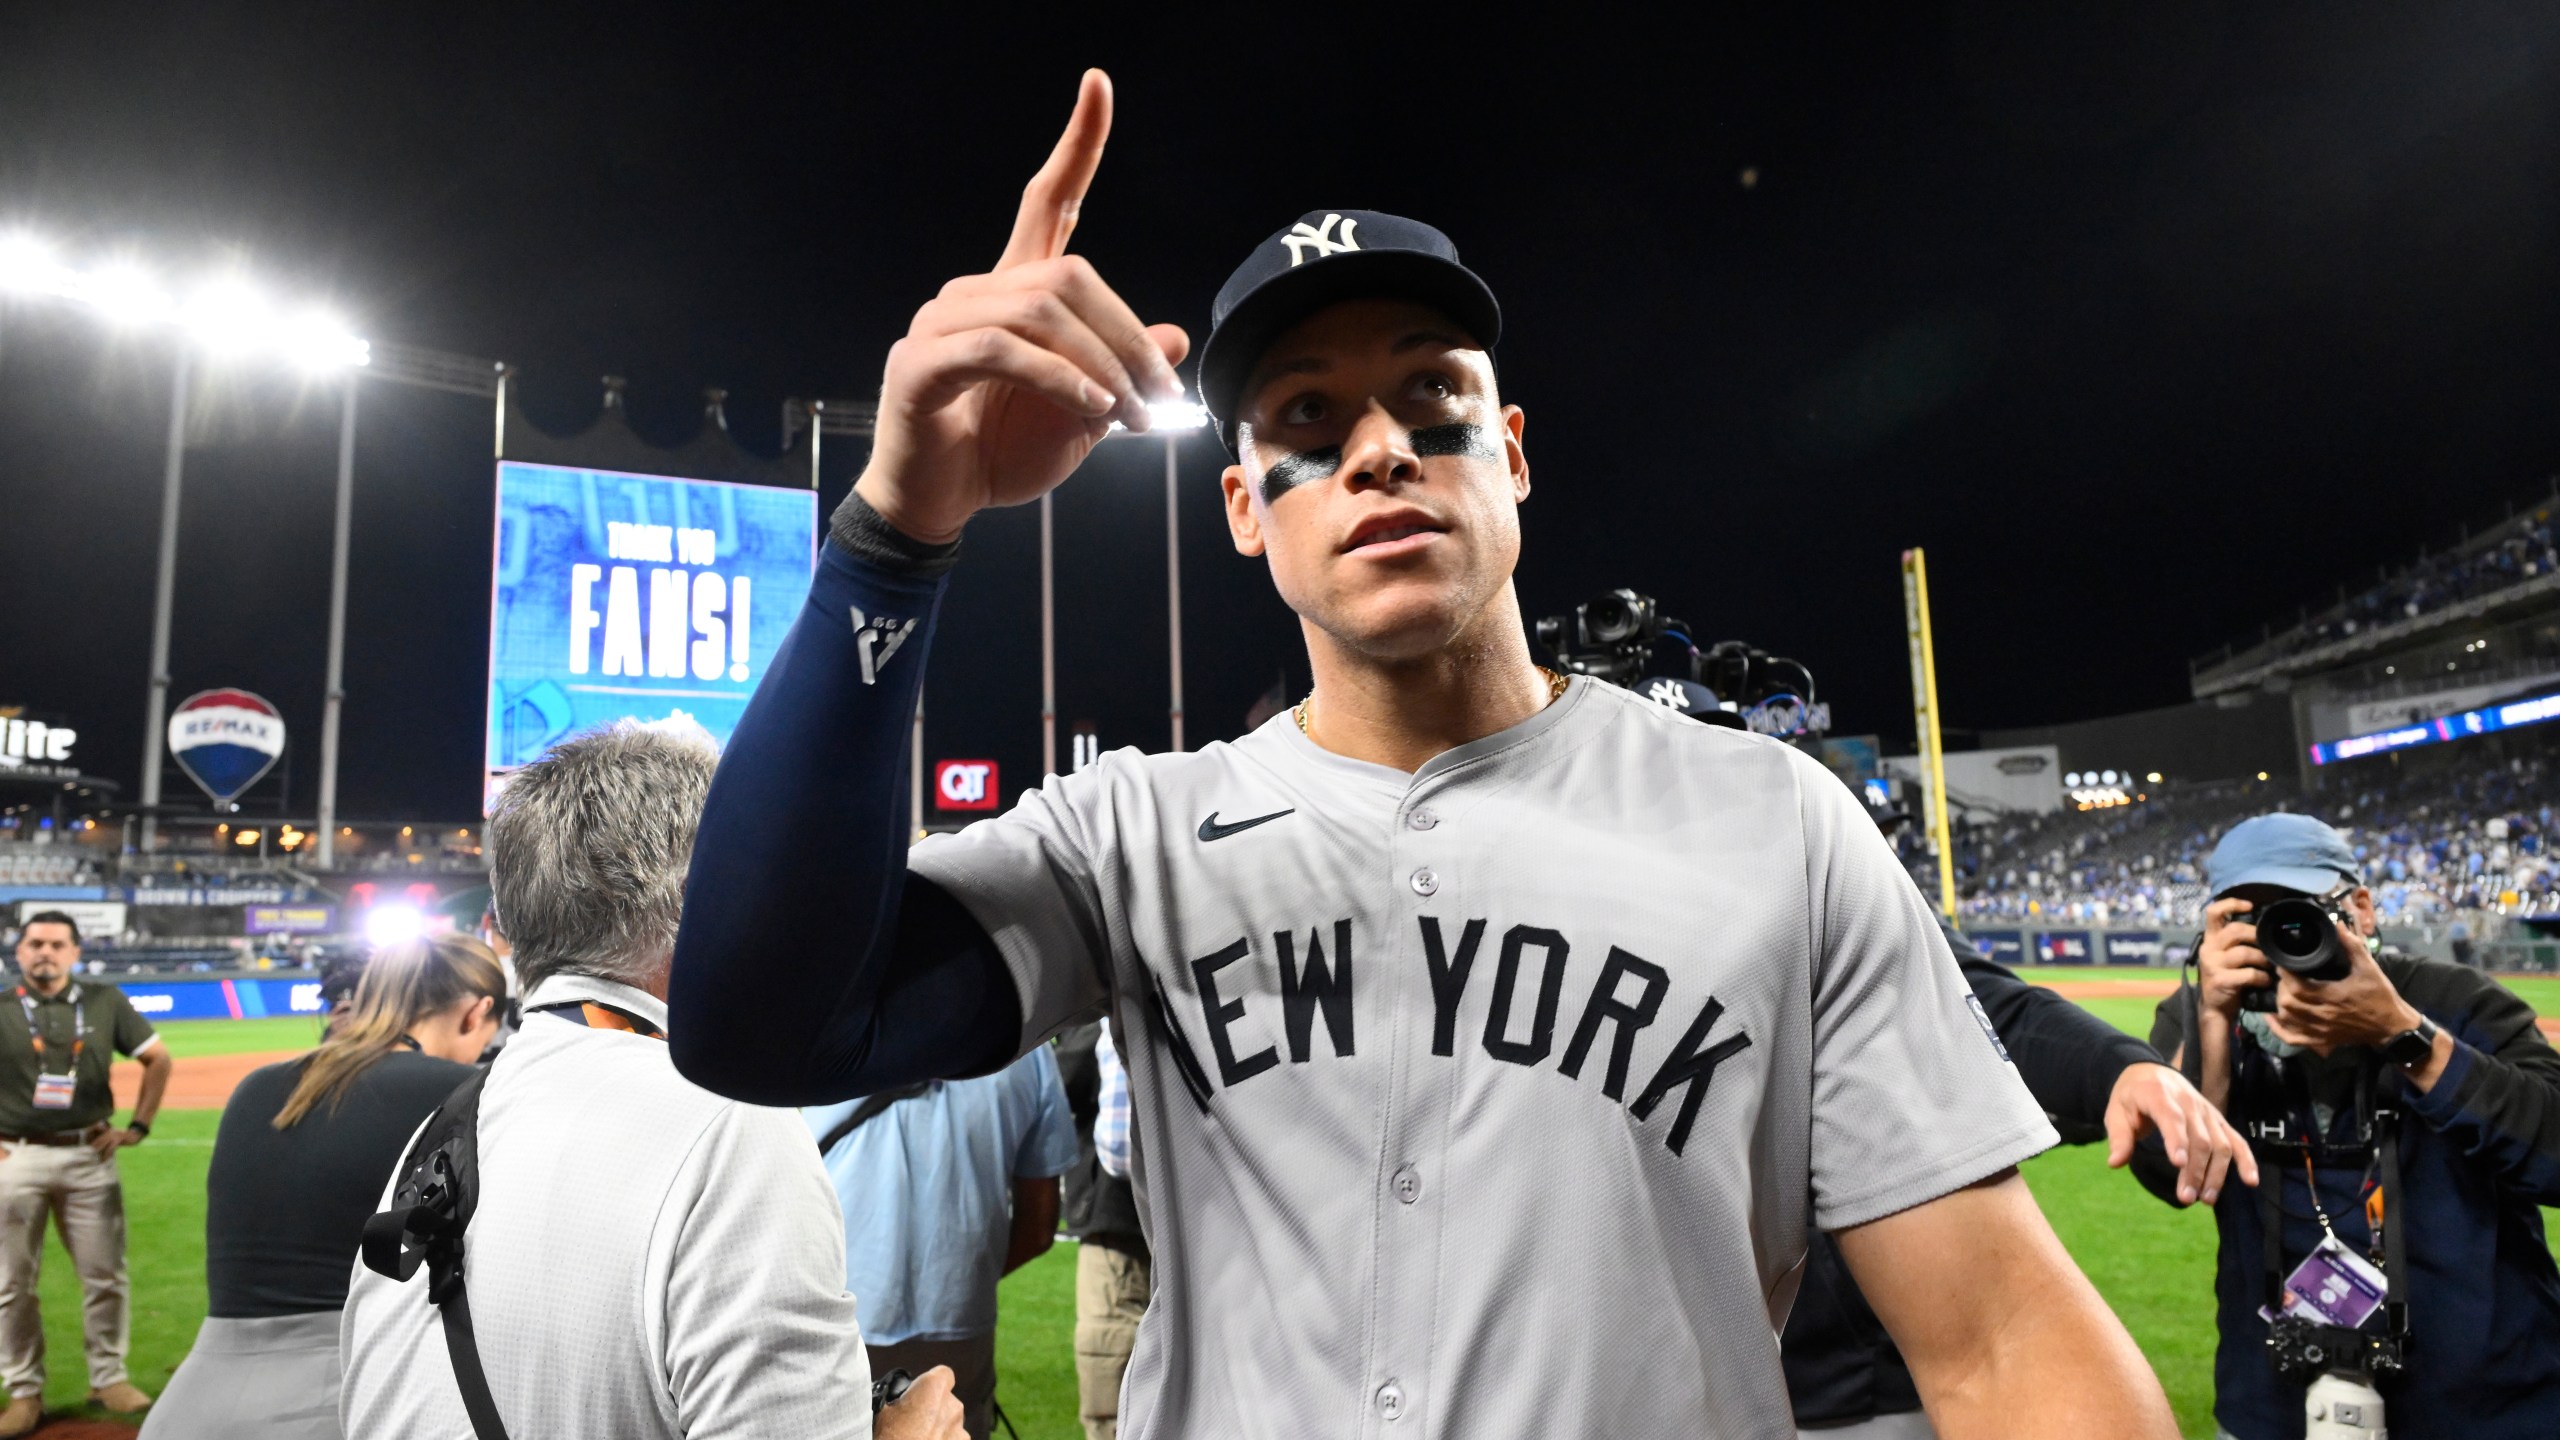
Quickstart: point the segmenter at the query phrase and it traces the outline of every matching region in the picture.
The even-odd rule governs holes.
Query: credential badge
[[[1353,235],[1358,221],[1329,213],[1320,226],[1310,226],[1301,220],[1280,238],[1290,251],[1292,268],[1298,265],[1306,258],[1306,247],[1313,247],[1317,258],[1360,249]],[[1340,227],[1338,239],[1335,234],[1337,223]]]
[[[917,622],[912,618],[902,619],[886,616],[869,618],[858,605],[849,607],[864,685],[875,685],[880,673],[913,631]]]

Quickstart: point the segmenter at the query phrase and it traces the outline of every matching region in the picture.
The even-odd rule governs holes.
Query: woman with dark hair
[[[250,1074],[232,1095],[220,1123],[208,1178],[207,1247],[209,1318],[145,1427],[147,1440],[340,1440],[338,1326],[363,1227],[412,1133],[466,1076],[495,1034],[506,1003],[506,977],[488,948],[464,935],[437,935],[386,949],[366,967],[349,1012],[339,1017],[318,1049]]]

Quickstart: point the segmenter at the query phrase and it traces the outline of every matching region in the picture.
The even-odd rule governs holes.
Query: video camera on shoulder
[[[2234,919],[2255,923],[2258,947],[2277,968],[2307,982],[2326,983],[2344,979],[2351,973],[2352,962],[2339,927],[2356,923],[2341,899],[2295,896],[2272,901]],[[2247,1010],[2271,1013],[2276,1009],[2276,990],[2271,986],[2253,988],[2243,993],[2242,1006]]]
[[[1536,639],[1554,658],[1557,671],[1588,676],[1634,691],[1648,700],[1702,721],[1789,739],[1817,738],[1830,729],[1830,707],[1816,698],[1814,679],[1805,665],[1737,639],[1700,646],[1689,623],[1663,613],[1655,598],[1622,587],[1605,592],[1564,614],[1539,618],[1533,626]]]

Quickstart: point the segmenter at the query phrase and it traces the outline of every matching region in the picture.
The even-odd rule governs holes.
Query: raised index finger
[[[1011,237],[995,270],[1063,255],[1101,156],[1112,121],[1113,91],[1107,75],[1097,68],[1083,73],[1075,109],[1049,158],[1026,186]]]

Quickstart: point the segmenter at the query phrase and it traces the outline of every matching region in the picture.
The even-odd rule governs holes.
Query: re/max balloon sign
[[[682,714],[725,742],[810,589],[818,537],[816,496],[808,491],[503,461],[498,468],[486,759],[488,786],[572,734],[620,719],[661,720]]]

